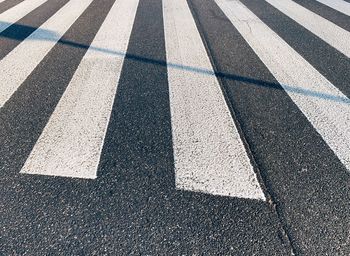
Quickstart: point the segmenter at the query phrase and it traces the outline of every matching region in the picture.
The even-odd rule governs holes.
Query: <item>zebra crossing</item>
[[[320,222],[319,215],[335,214],[335,219],[344,221],[338,225],[330,217],[323,225],[336,225],[341,240],[327,233],[322,239],[340,249],[349,244],[342,232],[348,228],[348,207],[350,176],[350,32],[344,24],[350,21],[349,2],[342,0],[311,0],[307,3],[342,14],[338,20],[329,18],[300,4],[300,0],[150,0],[155,7],[152,14],[141,0],[6,0],[0,2],[0,170],[3,174],[23,180],[57,180],[63,183],[97,184],[128,170],[131,176],[140,171],[139,182],[154,174],[167,176],[165,187],[172,187],[171,180],[163,170],[170,168],[174,177],[174,187],[179,191],[192,191],[201,194],[243,199],[259,204],[274,201],[281,210],[294,247],[303,251],[313,246],[317,230],[304,230],[309,222]],[[52,6],[51,16],[37,27],[30,27],[21,20],[43,20],[38,11],[43,5]],[[24,31],[25,38],[16,38],[11,35],[18,29]],[[309,202],[314,216],[298,202]],[[141,15],[158,17],[144,22]],[[107,172],[107,168],[116,168],[113,172]],[[152,34],[142,40],[150,30]]]
[[[247,41],[294,102],[304,114],[323,138],[334,151],[346,167],[350,169],[349,165],[350,161],[349,155],[350,145],[348,130],[348,120],[350,120],[350,100],[289,46],[264,24],[253,14],[239,2],[234,2],[231,4],[226,1],[218,1],[225,13]],[[245,19],[248,19],[251,23],[239,22]],[[344,38],[350,38],[350,34],[349,36]]]
[[[97,168],[111,110],[124,57],[117,54],[120,52],[125,53],[130,35],[138,1],[120,1],[114,4],[107,17],[82,60],[71,81],[51,117],[49,122],[43,132],[26,163],[22,169],[22,173],[40,174],[87,178],[96,178]]]
[[[185,0],[175,2],[163,0],[163,10],[168,76],[176,183],[178,188],[216,194],[264,200],[265,196],[261,189],[249,156],[226,103],[211,63],[189,7]],[[96,179],[100,158],[124,60],[135,16],[137,11],[138,1],[117,0],[113,5],[76,70],[71,80],[22,168],[20,173]],[[215,0],[217,4],[294,102],[348,170],[350,169],[350,130],[348,129],[350,120],[350,100],[261,20],[240,1]],[[89,0],[79,1],[71,0],[9,53],[0,61],[1,107],[5,105],[16,91],[56,44],[60,41],[66,32],[93,1]],[[349,32],[292,1],[278,1],[268,0],[267,2],[290,17],[349,58]],[[45,2],[27,0],[0,14],[1,32]],[[348,3],[339,1],[338,5],[320,1],[335,9],[348,6]]]
[[[0,26],[0,32],[4,31],[7,28],[28,14],[36,8],[45,2],[47,2],[43,0],[39,1],[25,1],[4,12],[0,14],[1,25]]]
[[[334,9],[339,12],[343,13],[349,16],[350,14],[350,7],[348,3],[344,1],[338,0],[333,1],[327,0],[317,0],[317,1]]]
[[[73,23],[89,5],[92,1],[70,1],[44,24],[33,33],[11,52],[1,60],[0,66],[1,73],[6,75],[2,76],[0,82],[2,86],[2,92],[0,100],[0,107],[2,107],[9,99],[12,95],[47,54],[54,46],[67,30]]]
[[[283,13],[297,22],[327,43],[349,58],[350,52],[350,47],[348,43],[348,39],[350,35],[350,32],[347,31],[339,27],[325,19],[292,1],[284,1],[282,5],[280,1],[272,0],[266,1]]]

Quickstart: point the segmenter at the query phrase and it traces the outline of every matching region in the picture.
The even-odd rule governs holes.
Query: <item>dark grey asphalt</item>
[[[317,1],[313,0],[293,0],[297,3],[301,5],[311,11],[323,17],[346,30],[350,31],[349,17],[346,15],[333,9],[332,8]]]
[[[233,117],[246,141],[246,146],[257,168],[261,183],[269,202],[207,195],[175,190],[168,84],[161,0],[141,0],[135,20],[107,133],[96,180],[86,180],[18,174],[110,8],[115,0],[95,0],[51,51],[0,111],[0,255],[289,255],[293,252],[298,255],[350,255],[350,174],[225,16],[213,0],[187,0],[218,77]],[[263,1],[255,0],[242,0],[248,7],[346,95],[350,97],[350,60]],[[4,56],[63,5],[66,0],[51,0],[0,34],[0,57]],[[297,1],[326,18],[335,14],[332,21],[349,31],[350,18],[307,0]],[[11,7],[15,0],[7,0],[0,4],[0,13]]]
[[[0,13],[5,12],[5,11],[10,9],[11,8],[24,1],[25,0],[5,0],[4,2],[0,3]]]
[[[193,0],[193,10],[197,17],[197,23],[202,29],[202,35],[206,42],[214,64],[218,72],[223,74],[222,84],[238,120],[243,130],[255,160],[259,167],[269,192],[273,197],[282,220],[291,239],[294,249],[298,254],[315,255],[348,255],[350,251],[350,245],[347,239],[350,228],[350,181],[349,174],[315,130],[247,44],[215,4],[209,0],[203,1]],[[279,14],[275,10],[263,9],[267,4],[257,0],[247,0],[243,2],[262,18],[272,28],[279,26],[277,33],[283,32],[286,37],[301,36],[294,41],[304,44],[309,43],[307,36],[293,30],[293,26],[298,26],[290,21],[284,22],[283,17],[275,17]],[[333,59],[332,53],[326,53],[329,47],[324,50],[322,55],[312,56],[319,59],[319,63],[324,63],[323,58]],[[341,77],[349,80],[350,69],[345,69]],[[288,31],[294,32],[289,36]],[[329,65],[335,64],[335,60]]]
[[[255,0],[244,0],[245,5],[251,9],[260,19],[272,29],[305,59],[312,65],[324,76],[344,94],[348,97],[350,97],[350,88],[349,84],[350,78],[350,61],[347,57],[300,25],[288,17],[283,14],[265,1]],[[343,22],[350,24],[350,17],[342,17]]]
[[[2,59],[27,37],[39,27],[70,0],[52,0],[47,2],[46,2],[18,21],[18,22],[11,26],[6,29],[0,33],[0,46],[1,44],[0,53],[0,59]]]

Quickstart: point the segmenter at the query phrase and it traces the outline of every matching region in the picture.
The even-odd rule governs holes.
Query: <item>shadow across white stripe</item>
[[[218,82],[188,6],[186,0],[179,0],[175,1],[163,0],[163,5],[166,47],[168,66],[168,78],[170,93],[171,112],[176,182],[176,187],[180,189],[198,191],[218,195],[265,200],[265,197],[261,189],[247,153],[227,106]],[[207,73],[193,72],[185,67],[194,67],[201,70],[207,70]]]
[[[111,9],[75,73],[72,79],[30,155],[21,171],[24,173],[93,179],[97,177],[97,169],[114,99],[124,58],[119,52],[126,52],[139,0],[117,0]]]
[[[350,100],[343,94],[304,59],[293,49],[239,1],[235,0],[215,0],[219,6],[270,71],[303,113],[349,171],[350,169]],[[328,95],[331,96],[326,98],[313,96],[299,92],[304,90],[311,91],[315,93]],[[339,99],[336,101],[331,99]]]
[[[10,9],[0,14],[0,32],[4,31],[6,29],[14,23],[22,18],[42,4],[46,2],[48,0],[27,0],[23,2],[22,2]],[[2,2],[1,0],[0,3]]]
[[[265,0],[269,3],[283,13],[310,31],[346,56],[350,58],[350,32],[347,31],[333,23],[322,17],[312,12],[298,4],[290,0]]]
[[[12,95],[19,87],[53,47],[74,22],[84,11],[90,4],[94,0],[71,0],[54,15],[41,26],[5,57],[0,62],[0,92],[0,109],[9,100]]]

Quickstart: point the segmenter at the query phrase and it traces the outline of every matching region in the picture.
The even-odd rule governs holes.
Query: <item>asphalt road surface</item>
[[[36,0],[1,0],[0,5],[0,255],[317,255],[350,256],[350,0]]]

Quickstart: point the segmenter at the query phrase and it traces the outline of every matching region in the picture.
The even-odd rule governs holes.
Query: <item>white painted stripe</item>
[[[84,178],[93,179],[97,177],[97,169],[117,86],[124,58],[119,52],[126,52],[138,3],[138,0],[117,0],[114,4],[78,68],[34,148],[21,171],[23,173],[60,176]]]
[[[304,59],[284,41],[239,1],[235,0],[215,0],[226,15],[270,71],[282,86],[291,98],[338,157],[348,170],[350,170],[350,100],[343,94]],[[327,97],[322,97],[322,95],[327,95]]]
[[[317,1],[334,9],[340,12],[349,16],[350,16],[350,3],[342,0],[317,0]]]
[[[218,82],[188,6],[186,0],[179,0],[175,1],[163,0],[163,6],[165,29],[165,36],[168,66],[168,78],[170,94],[176,181],[176,188],[195,191],[219,195],[266,200],[260,187],[246,151],[223,96]],[[207,74],[196,72],[186,69],[186,67],[194,67],[201,70],[208,70]]]
[[[338,50],[348,57],[350,57],[350,32],[349,32],[324,18],[312,12],[298,4],[290,0],[265,0],[286,15],[326,42],[330,45]]]
[[[35,68],[74,22],[88,6],[93,0],[71,0],[53,16],[43,24],[40,28],[36,30],[12,51],[4,58],[0,62],[0,109]]]
[[[48,0],[27,0],[22,2],[10,9],[0,14],[0,33],[19,20],[35,9],[39,6],[47,1]]]

